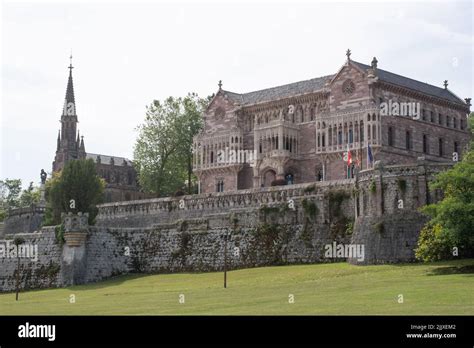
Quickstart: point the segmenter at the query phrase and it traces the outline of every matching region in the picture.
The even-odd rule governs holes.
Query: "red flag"
[[[352,163],[352,159],[351,152],[348,148],[347,163],[347,164],[349,167]]]

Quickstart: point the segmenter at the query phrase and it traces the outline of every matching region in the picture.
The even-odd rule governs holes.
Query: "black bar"
[[[0,318],[0,348],[32,345],[36,346],[64,345],[118,345],[123,344],[134,346],[148,344],[168,345],[183,344],[195,345],[226,344],[282,344],[292,346],[304,344],[346,345],[405,345],[426,346],[473,347],[474,339],[474,316],[283,316],[155,316],[5,316]],[[55,339],[52,343],[46,338],[18,338],[19,326],[28,323],[38,325],[55,325]],[[407,338],[407,334],[455,334],[456,338]],[[422,331],[418,328],[427,327]]]

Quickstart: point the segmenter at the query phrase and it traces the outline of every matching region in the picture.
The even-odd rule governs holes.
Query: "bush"
[[[426,262],[434,261],[452,258],[452,252],[454,245],[448,233],[445,232],[440,224],[427,224],[421,231],[417,247],[415,250],[416,259]]]

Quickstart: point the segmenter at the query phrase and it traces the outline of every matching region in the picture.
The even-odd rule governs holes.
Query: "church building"
[[[87,153],[85,148],[84,137],[80,135],[77,129],[78,118],[77,113],[74,93],[72,73],[72,62],[69,67],[69,74],[63,110],[60,121],[61,123],[61,129],[58,133],[56,155],[52,166],[53,172],[59,172],[69,160],[91,158],[96,164],[97,174],[106,181],[105,196],[105,202],[110,202],[132,200],[146,198],[145,193],[140,192],[137,180],[137,174],[134,168],[131,160],[122,157],[91,153]]]

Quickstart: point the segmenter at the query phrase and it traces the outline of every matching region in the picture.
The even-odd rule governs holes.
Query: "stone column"
[[[63,285],[69,286],[72,285],[84,284],[86,281],[87,259],[86,241],[88,232],[88,213],[82,214],[83,213],[74,214],[70,212],[66,216],[63,212],[62,216],[64,231],[64,237],[65,243],[63,247],[62,254],[61,276]]]

